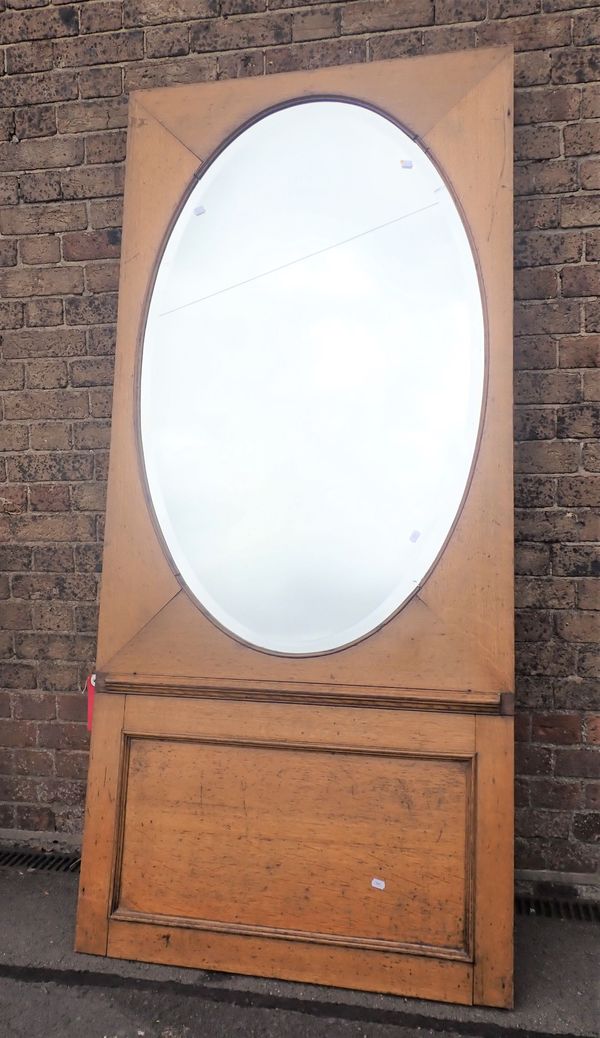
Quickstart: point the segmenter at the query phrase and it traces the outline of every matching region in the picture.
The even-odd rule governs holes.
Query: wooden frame
[[[113,425],[98,654],[98,674],[76,946],[83,951],[329,983],[469,1003],[510,1005],[512,996],[512,425],[512,155],[511,151],[512,51],[502,48],[134,93],[131,97]],[[235,641],[204,615],[175,577],[155,528],[146,494],[136,431],[137,377],[147,299],[163,244],[182,199],[207,160],[239,127],[270,107],[312,96],[350,96],[390,114],[432,155],[453,188],[474,244],[485,298],[488,346],[488,391],[477,456],[464,503],[442,555],[420,589],[398,614],[368,638],[335,653],[294,659],[262,652]],[[205,838],[185,806],[195,797],[194,770],[199,765],[224,778],[223,811],[237,825],[238,794],[222,770],[224,753],[232,771],[256,763],[271,785],[283,758],[308,777],[316,838],[326,824],[319,805],[332,784],[332,762],[344,761],[368,798],[369,783],[408,784],[428,824],[450,785],[463,805],[462,822],[450,804],[443,831],[454,886],[447,888],[446,944],[435,927],[431,889],[421,903],[395,878],[406,899],[403,934],[391,915],[381,915],[379,934],[366,935],[361,886],[348,879],[353,902],[344,931],[341,908],[325,925],[314,886],[303,915],[308,927],[285,925],[283,907],[275,923],[256,893],[256,920],[241,920],[239,904],[227,922],[202,913],[217,903],[187,893],[184,871],[165,889],[160,878],[170,840],[170,820],[156,800],[151,817],[144,814],[159,769],[182,785],[177,808],[199,846]],[[402,860],[406,878],[415,862],[381,826],[385,811],[367,832],[388,864]],[[143,822],[155,827],[154,871],[136,885]],[[347,830],[368,835],[350,786],[336,801]],[[278,791],[280,810],[301,810],[292,770],[287,788]],[[415,852],[419,869],[436,854],[429,843]],[[288,890],[296,890],[293,869],[286,858]],[[258,871],[267,867],[249,835]],[[337,825],[338,855],[345,845],[342,827]],[[238,865],[229,872],[229,890],[235,887]],[[384,811],[400,810],[390,794]],[[287,912],[294,907],[275,883]],[[418,798],[430,781],[430,801]],[[255,877],[248,875],[246,890],[250,898]]]

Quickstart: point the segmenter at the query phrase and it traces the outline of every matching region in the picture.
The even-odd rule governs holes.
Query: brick
[[[18,110],[15,114],[15,134],[18,138],[47,137],[56,133],[56,116],[54,106],[46,105],[40,105]]]
[[[600,304],[596,301],[586,301],[585,308],[585,328],[586,332],[600,332]]]
[[[90,328],[87,334],[87,350],[88,354],[98,356],[114,356],[116,347],[116,330],[114,325],[108,325]]]
[[[1,661],[0,666],[0,685],[6,689],[34,688],[36,684],[35,667],[30,664]],[[23,745],[33,745],[35,741],[35,731],[30,726],[17,724],[11,721],[7,722],[0,721],[0,745],[4,746]]]
[[[515,98],[515,125],[564,121],[578,118],[581,105],[581,92],[579,88],[571,86],[565,87],[550,86],[546,89],[524,90],[517,91]]]
[[[12,235],[50,233],[81,229],[87,227],[87,216],[85,205],[80,202],[42,205],[25,205],[0,210],[0,231],[4,234]]]
[[[518,671],[529,675],[568,676],[574,673],[576,662],[576,651],[572,645],[567,645],[563,642],[547,642],[542,644],[536,643],[528,645],[521,645],[517,662]]]
[[[552,57],[552,80],[557,83],[572,83],[592,81],[600,79],[600,47],[591,47],[587,48],[565,48],[555,51]]]
[[[587,812],[585,813],[576,813],[573,822],[573,836],[577,839],[585,842],[596,843],[600,840],[600,812]]]
[[[29,236],[23,239],[20,243],[20,256],[22,263],[29,265],[57,263],[60,259],[60,240],[58,236],[54,235],[43,235],[39,236]]]
[[[297,42],[330,38],[340,34],[341,28],[340,9],[319,8],[317,9],[295,12],[292,17],[292,41]]]
[[[581,784],[577,782],[551,780],[545,779],[535,779],[531,784],[530,790],[532,806],[554,810],[571,810],[581,805],[582,799],[582,793]]]
[[[29,506],[31,512],[63,512],[70,510],[70,500],[69,487],[64,485],[51,485],[43,483],[37,485],[32,483],[29,487]]]
[[[10,177],[4,174],[0,179],[0,206],[7,205],[13,205],[17,203],[19,199],[18,194],[18,182],[16,177]],[[2,114],[0,111],[0,118]]]
[[[10,391],[22,389],[24,385],[24,369],[22,364],[8,363],[0,361],[0,390],[5,391]]]
[[[590,159],[581,162],[581,185],[584,190],[600,190],[600,160],[596,159]],[[600,150],[599,144],[598,150]]]
[[[515,86],[522,87],[545,84],[550,81],[551,73],[551,53],[547,51],[531,51],[523,53],[515,53],[514,57],[515,67]]]
[[[40,720],[45,721],[54,719],[56,716],[56,697],[48,693],[39,693],[29,692],[25,695],[17,696],[14,697],[14,716],[19,720]],[[33,789],[39,789],[39,784],[33,783]]]
[[[559,505],[584,506],[597,506],[600,499],[600,475],[589,474],[584,476],[566,476],[558,478],[557,495],[557,501]]]
[[[221,0],[218,12],[223,16],[228,16],[232,14],[240,14],[261,13],[265,11],[267,7],[267,0]],[[273,5],[270,6],[274,9]]]
[[[49,72],[42,76],[32,74],[7,77],[0,82],[0,108],[5,107],[11,108],[25,105],[44,104],[56,101],[63,101],[76,98],[78,94],[77,74],[73,72]]]
[[[560,223],[560,199],[552,197],[543,197],[539,198],[516,198],[514,211],[516,227],[522,231],[536,229],[558,228]]]
[[[54,723],[50,722],[38,725],[38,737],[40,746],[64,749],[72,749],[81,750],[87,748],[89,741],[88,733],[85,725],[72,722],[58,722]]]
[[[193,56],[179,59],[170,59],[159,62],[153,61],[130,65],[125,70],[125,89],[129,92],[136,90],[158,87],[167,85],[192,83],[215,79],[217,72],[217,60],[214,55],[198,57]]]
[[[79,72],[79,87],[81,98],[88,99],[102,97],[118,96],[122,93],[123,77],[121,66],[95,66]]]
[[[117,0],[100,0],[100,2],[88,2],[82,5],[80,16],[80,33],[97,33],[121,28],[122,22],[122,4]]]
[[[31,607],[28,603],[15,601],[6,601],[2,607],[2,623],[5,630],[19,630],[31,628],[32,624],[32,614]]]
[[[89,358],[72,362],[70,369],[70,378],[73,386],[89,386],[112,385],[113,379],[113,363],[111,358]]]
[[[83,274],[81,268],[70,266],[64,267],[56,266],[51,268],[21,269],[0,271],[0,290],[5,298],[33,295],[55,295],[61,293],[81,293],[83,289]]]
[[[63,421],[41,422],[31,424],[30,429],[31,446],[32,450],[47,451],[51,450],[58,451],[71,449],[72,443],[72,432],[70,424]]]
[[[54,813],[47,807],[41,807],[37,805],[17,805],[15,813],[15,823],[18,828],[26,830],[39,831],[54,831],[56,827],[56,821]]]
[[[544,544],[517,544],[515,548],[515,573],[519,575],[531,576],[536,575],[550,575],[550,551],[548,546]]]
[[[63,255],[65,260],[72,261],[119,257],[121,245],[121,229],[114,228],[93,232],[80,232],[63,235]]]
[[[557,442],[532,441],[518,444],[515,451],[515,471],[520,472],[547,472],[552,473],[577,471],[579,467],[580,455],[580,445],[572,442]]]
[[[588,471],[600,472],[600,443],[583,444],[582,455],[582,464],[584,469]]]
[[[17,259],[17,241],[0,241],[0,267],[7,266],[15,266]]]
[[[63,322],[63,304],[62,299],[52,299],[46,298],[28,301],[25,305],[25,321],[26,325],[36,327],[46,327],[61,325]]]
[[[57,124],[60,133],[78,133],[110,129],[121,128],[127,126],[127,98],[116,97],[106,100],[97,100],[79,101],[74,104],[62,104],[57,107]]]
[[[559,367],[570,368],[595,367],[600,365],[600,335],[579,335],[571,337],[566,337],[559,340]]]
[[[15,597],[21,597],[31,600],[38,600],[57,599],[63,601],[94,601],[96,597],[97,582],[94,574],[64,574],[60,572],[55,574],[43,573],[16,575],[13,579],[13,593]],[[72,518],[89,520],[84,516],[77,516]],[[63,526],[66,532],[66,521],[62,519]],[[63,539],[72,540],[73,534]],[[53,522],[59,522],[52,517]]]
[[[110,417],[112,410],[112,387],[107,389],[99,388],[91,389],[89,394],[90,404],[90,415],[97,418]]]
[[[119,284],[119,263],[106,261],[98,263],[88,263],[85,268],[85,281],[86,291],[92,294],[117,291]]]
[[[515,639],[517,644],[524,642],[531,642],[546,641],[552,638],[554,632],[552,614],[538,610],[517,610],[515,617]]]
[[[116,195],[122,195],[124,187],[124,167],[120,165],[92,165],[65,172],[61,176],[61,183],[62,197],[66,199],[75,199]]]
[[[586,716],[584,719],[584,738],[586,742],[595,745],[600,745],[600,714],[596,714],[592,716]]]
[[[485,19],[487,12],[487,0],[437,0],[435,7],[435,20],[439,23],[450,22],[475,21]]]
[[[146,56],[151,57],[175,57],[189,54],[189,26],[175,24],[149,29],[145,32],[146,48]]]
[[[600,408],[592,404],[583,404],[575,406],[563,407],[558,410],[557,421],[557,437],[577,438],[600,437]]]
[[[556,714],[541,714],[533,717],[532,730],[532,741],[538,743],[557,745],[577,744],[581,742],[582,734],[581,717],[577,714],[554,713]]]
[[[522,441],[551,439],[556,436],[556,411],[551,408],[529,407],[517,407],[514,419],[515,440]]]
[[[548,543],[556,541],[586,542],[600,539],[600,514],[592,509],[583,509],[575,510],[568,508],[549,511],[538,511],[534,513],[516,510],[516,539]]]
[[[557,749],[555,768],[557,775],[587,778],[600,778],[600,754],[592,749],[580,747],[576,749]]]
[[[565,155],[586,155],[595,152],[600,151],[600,122],[596,121],[582,121],[565,127],[563,132],[564,138],[564,151]]]
[[[563,200],[561,215],[561,223],[563,227],[581,227],[598,225],[600,222],[600,194],[594,195],[579,196]]]
[[[65,299],[65,318],[67,325],[105,324],[115,322],[117,314],[117,298],[114,293],[80,298],[76,297]]]
[[[142,26],[169,22],[183,21],[218,15],[219,5],[216,0],[124,0],[123,9],[123,25],[128,26]]]
[[[594,84],[582,87],[582,105],[581,114],[583,118],[600,118],[600,84]]]
[[[244,52],[235,51],[217,55],[217,79],[241,78],[264,74],[264,51],[251,50]]]
[[[33,569],[37,572],[53,572],[64,573],[74,571],[74,548],[70,545],[61,544],[59,545],[48,545],[36,547],[33,551]]]
[[[582,577],[600,575],[600,549],[597,545],[589,544],[560,544],[553,550],[553,573],[558,574]]]
[[[499,21],[488,21],[478,28],[478,42],[484,45],[506,43],[513,43],[516,50],[538,50],[547,48],[562,47],[571,41],[571,18],[562,16],[553,17],[547,14],[540,14],[539,16],[516,18]]]
[[[556,686],[554,696],[557,709],[576,710],[592,710],[597,708],[600,688],[597,676],[598,672],[598,666],[590,676],[594,680],[586,680],[579,677],[570,677],[561,679]],[[596,655],[596,664],[600,653],[596,650],[586,650],[579,650],[579,659],[588,652],[590,656]]]
[[[28,170],[70,166],[77,165],[83,161],[84,153],[83,142],[76,138],[53,137],[45,139],[24,140],[13,144],[7,144],[0,155],[0,170],[6,171],[27,169]]]
[[[583,389],[583,396],[584,400],[589,400],[596,401],[600,400],[600,371],[596,370],[589,370],[582,373]]]
[[[102,545],[97,544],[76,545],[75,554],[75,561],[76,571],[81,572],[85,572],[100,573],[102,568]]]
[[[595,610],[585,611],[581,609],[575,612],[556,616],[556,629],[560,637],[569,642],[598,642],[600,638],[600,615]]]
[[[88,202],[90,227],[95,230],[109,228],[120,228],[122,223],[122,199],[114,198]]]
[[[25,367],[27,387],[31,389],[43,389],[66,388],[68,381],[68,375],[66,363],[61,360],[42,360],[30,361]]]
[[[579,184],[579,169],[576,159],[557,159],[541,162],[517,163],[515,167],[515,178],[514,187],[516,196],[529,195],[540,193],[564,193],[578,190]]]
[[[359,39],[337,39],[315,43],[296,44],[286,47],[275,47],[267,51],[266,62],[266,73],[274,73],[299,69],[307,69],[367,61],[367,49],[365,40]]]
[[[28,40],[43,40],[71,35],[75,35],[78,31],[78,14],[76,6],[66,5],[59,8],[50,7],[29,11],[20,11],[8,10],[3,15],[2,37],[4,43],[13,43]]]
[[[93,639],[79,634],[37,633],[19,635],[16,639],[17,655],[24,659],[45,659],[69,662],[87,658],[92,659],[95,651],[95,644]]]
[[[391,58],[421,54],[423,50],[423,33],[419,30],[406,30],[394,33],[388,32],[369,38],[369,60],[385,60]],[[436,36],[444,32],[444,30],[437,30]]]
[[[69,389],[65,390],[55,390],[39,391],[27,390],[17,395],[6,397],[5,402],[5,416],[6,420],[84,418],[88,416],[88,398],[85,392],[77,390]]]
[[[112,63],[133,61],[142,57],[144,47],[143,32],[136,30],[130,31],[108,32],[72,39],[67,39],[56,42],[54,51],[56,67],[100,65]]]
[[[536,269],[523,269],[515,271],[514,286],[516,299],[546,299],[558,296],[558,275],[555,270],[548,268],[540,268]]]
[[[78,667],[74,664],[47,662],[41,662],[38,669],[38,677],[40,686],[49,691],[56,691],[62,693],[79,687],[79,680]]]
[[[544,748],[521,744],[516,747],[516,753],[517,773],[521,775],[534,775],[534,776],[550,774],[552,769],[552,757],[550,751]]]
[[[25,511],[26,507],[26,488],[17,486],[13,487],[4,485],[0,491],[0,512],[5,513],[16,513]]]
[[[27,426],[18,426],[20,425],[2,423],[0,426],[0,451],[19,451],[27,449],[29,442],[29,431]]]
[[[34,358],[39,357],[43,358],[54,357],[62,358],[82,355],[86,353],[85,340],[85,332],[75,328],[56,327],[44,329],[23,328],[5,332],[3,336],[3,346],[4,356],[8,359]],[[46,417],[42,415],[36,416],[33,412],[26,417]],[[84,417],[83,414],[75,417]]]
[[[564,371],[517,371],[515,386],[515,399],[517,403],[534,403],[543,404],[547,403],[578,402],[581,398],[581,380],[578,372]]]
[[[517,605],[522,608],[534,608],[563,609],[575,606],[576,585],[573,580],[556,577],[548,578],[525,578],[517,577],[515,581],[515,597]]]
[[[24,202],[55,201],[61,198],[60,176],[57,170],[43,173],[24,174],[19,177],[19,189],[21,198]]]
[[[58,719],[62,721],[86,722],[87,718],[87,696],[80,694],[71,695],[65,694],[57,697]]]
[[[516,126],[515,131],[515,156],[517,161],[538,160],[558,157],[561,153],[561,136],[559,127],[552,125],[540,125],[538,126]]]
[[[72,487],[72,500],[73,508],[79,511],[90,511],[103,512],[106,504],[106,484],[103,482],[91,482],[89,483],[80,483]]]
[[[434,5],[432,0],[362,0],[362,2],[345,4],[342,8],[342,33],[360,33],[398,29],[408,27],[431,25],[434,21]]]
[[[87,480],[92,478],[93,468],[93,459],[89,453],[71,453],[63,452],[47,454],[40,452],[30,455],[19,455],[14,458],[9,459],[8,468],[10,478],[16,482],[49,481]]]
[[[96,634],[98,626],[98,607],[94,605],[77,605],[75,609],[76,625],[76,629],[81,632],[87,632]]]
[[[52,754],[46,751],[35,748],[34,749],[18,748],[13,751],[14,770],[15,774],[25,776],[48,776],[53,774],[54,768],[54,758]]]
[[[515,506],[522,508],[540,508],[552,506],[555,502],[556,490],[556,479],[548,476],[523,476],[515,475]]]
[[[71,778],[75,778],[85,780],[88,772],[89,760],[88,754],[82,751],[63,751],[57,750],[54,756],[56,763],[56,773],[58,777]],[[59,710],[62,697],[61,697],[58,701]]]
[[[53,68],[53,58],[52,43],[40,41],[35,43],[18,44],[7,48],[6,55],[6,70],[9,75],[18,74],[24,74],[39,71],[49,70]]]
[[[85,150],[86,162],[90,164],[120,162],[124,161],[126,149],[126,135],[124,131],[114,131],[110,132],[103,132],[87,135],[85,142]]]
[[[74,438],[75,448],[79,450],[91,450],[99,448],[104,448],[108,449],[110,445],[110,422],[106,420],[97,420],[92,422],[77,422],[74,428]]]
[[[540,232],[518,233],[515,238],[515,263],[517,268],[530,267],[579,262],[583,258],[584,238],[580,232],[574,232],[557,231],[555,232]]]

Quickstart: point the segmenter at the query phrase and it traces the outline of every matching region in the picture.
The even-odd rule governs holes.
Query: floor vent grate
[[[515,900],[516,914],[520,916],[532,916],[573,921],[592,922],[600,922],[600,904],[595,902],[571,899],[518,895]]]
[[[17,847],[0,847],[0,867],[15,867],[30,871],[59,872],[79,872],[80,860],[78,854],[47,851],[41,851],[29,848]]]

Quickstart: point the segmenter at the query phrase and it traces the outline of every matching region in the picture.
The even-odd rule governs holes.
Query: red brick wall
[[[0,139],[0,301],[3,476],[1,529],[0,740],[0,826],[78,832],[88,748],[81,683],[93,665],[109,426],[127,98],[129,89],[439,51],[513,41],[516,53],[516,440],[518,707],[518,864],[525,868],[590,872],[598,860],[600,751],[598,672],[598,550],[600,479],[598,355],[600,348],[600,243],[600,0],[583,0],[206,0],[93,0],[71,3],[43,0],[0,0]]]

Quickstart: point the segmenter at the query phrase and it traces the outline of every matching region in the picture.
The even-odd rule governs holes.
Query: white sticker
[[[380,890],[384,890],[386,885],[384,880],[380,878],[374,877],[371,882],[371,886],[376,889]]]
[[[415,543],[420,537],[420,531],[414,529],[409,538],[409,540],[413,543]]]

